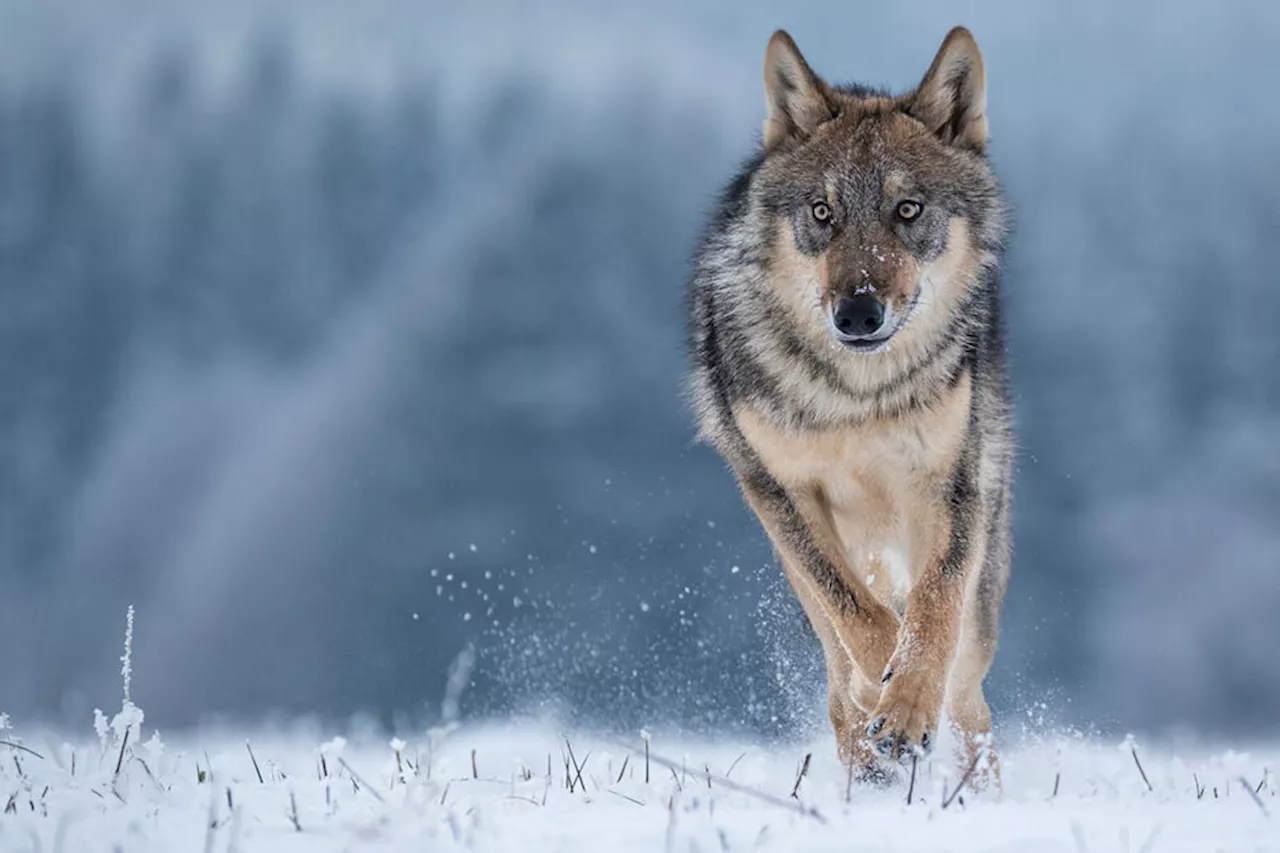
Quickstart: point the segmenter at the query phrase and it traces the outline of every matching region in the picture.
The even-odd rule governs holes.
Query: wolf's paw
[[[881,755],[907,764],[913,756],[922,757],[930,752],[935,742],[941,703],[941,686],[926,673],[900,672],[890,669],[885,676],[885,683],[879,703],[871,715],[867,733],[875,749]]]
[[[859,785],[869,788],[883,790],[892,787],[897,780],[897,774],[894,768],[875,761],[856,765],[852,769],[853,781]]]

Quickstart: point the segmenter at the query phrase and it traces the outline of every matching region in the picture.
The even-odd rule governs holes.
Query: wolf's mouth
[[[851,336],[841,332],[829,317],[829,323],[833,337],[845,348],[861,354],[871,354],[887,349],[889,341],[904,327],[911,316],[920,298],[922,287],[917,287],[915,293],[906,308],[899,317],[895,317],[873,336]]]

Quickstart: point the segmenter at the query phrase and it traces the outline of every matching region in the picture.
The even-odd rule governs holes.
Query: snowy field
[[[129,706],[113,722],[100,718],[97,738],[70,740],[46,732],[0,731],[0,851],[279,851],[721,851],[1280,851],[1280,788],[1271,772],[1280,767],[1280,748],[1238,752],[1087,740],[1079,737],[1029,738],[1004,750],[1004,798],[975,795],[941,757],[920,764],[909,804],[907,777],[888,791],[851,787],[825,736],[807,747],[682,741],[652,733],[646,763],[642,732],[618,738],[560,730],[538,722],[432,731],[416,743],[353,734],[348,742],[301,729],[159,738]],[[813,759],[797,785],[806,751]]]

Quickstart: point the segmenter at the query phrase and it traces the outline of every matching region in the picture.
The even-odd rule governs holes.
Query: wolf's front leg
[[[928,556],[923,573],[917,577],[908,595],[897,645],[883,673],[880,700],[870,715],[868,733],[880,754],[900,760],[928,752],[935,741],[949,673],[957,649],[968,578],[974,564],[981,564],[986,546],[981,498],[963,459],[934,511],[922,513],[916,539],[918,550]]]
[[[857,703],[867,708],[873,707],[878,689],[878,678],[892,655],[899,632],[899,617],[876,599],[849,568],[828,523],[815,510],[808,495],[791,495],[761,467],[742,464],[737,471],[747,500],[780,555],[790,583],[820,637],[824,636],[832,660],[843,660],[856,671],[847,675],[854,680]]]
[[[955,653],[964,586],[963,578],[949,578],[934,570],[913,588],[908,599],[897,646],[883,673],[880,700],[870,715],[867,732],[880,755],[901,760],[927,753],[935,742],[950,663]]]

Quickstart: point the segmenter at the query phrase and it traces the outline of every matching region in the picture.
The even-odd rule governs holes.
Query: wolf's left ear
[[[987,134],[985,70],[981,53],[973,36],[966,28],[957,26],[950,31],[911,100],[908,112],[923,123],[947,144],[980,152],[985,149]]]
[[[778,29],[769,41],[764,64],[764,78],[768,111],[768,116],[764,124],[764,143],[766,150],[772,150],[789,140],[804,140],[820,125],[831,119],[834,115],[826,84],[812,71],[788,33]]]

